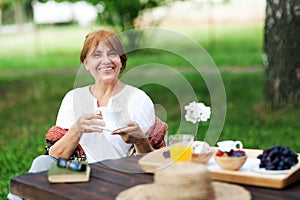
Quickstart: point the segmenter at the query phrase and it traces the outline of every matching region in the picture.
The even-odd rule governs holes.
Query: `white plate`
[[[265,168],[261,168],[257,167],[258,168],[253,168],[253,171],[259,173],[273,175],[281,175],[286,174],[292,169],[282,170],[266,170]]]

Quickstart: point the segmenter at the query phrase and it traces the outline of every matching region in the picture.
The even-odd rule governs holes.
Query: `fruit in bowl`
[[[211,147],[210,147],[208,143],[201,141],[194,141],[192,145],[192,162],[205,164],[206,163],[207,163],[212,156],[214,152],[214,149]]]
[[[229,152],[225,152],[218,150],[218,151],[215,156],[215,159],[218,165],[223,169],[228,170],[232,170],[236,171],[240,169],[244,164],[247,159],[247,157],[244,151],[240,150],[232,150]]]

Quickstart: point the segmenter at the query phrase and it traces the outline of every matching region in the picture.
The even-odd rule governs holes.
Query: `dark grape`
[[[298,163],[298,156],[299,155],[294,152],[288,147],[283,147],[279,145],[275,145],[275,146],[263,150],[263,153],[257,156],[257,158],[261,161],[259,165],[260,168],[264,168],[267,170],[282,170],[289,169],[293,166]]]

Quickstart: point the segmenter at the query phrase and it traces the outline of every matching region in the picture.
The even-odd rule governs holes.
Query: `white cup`
[[[121,112],[119,111],[115,111],[109,108],[100,107],[99,110],[101,112],[103,119],[106,124],[105,127],[101,127],[101,128],[110,130],[111,131],[122,127],[126,125],[125,124],[121,122],[120,116]]]
[[[241,141],[237,141],[227,140],[226,141],[222,141],[217,143],[217,144],[219,148],[219,150],[223,151],[224,152],[230,152],[231,150],[242,149],[243,149],[243,145]]]

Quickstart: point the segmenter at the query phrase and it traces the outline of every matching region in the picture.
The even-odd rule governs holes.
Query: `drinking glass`
[[[174,163],[175,162],[187,162],[191,161],[192,149],[192,144],[194,140],[194,136],[190,134],[175,134],[177,135],[172,135],[169,137],[170,151],[171,157]]]

